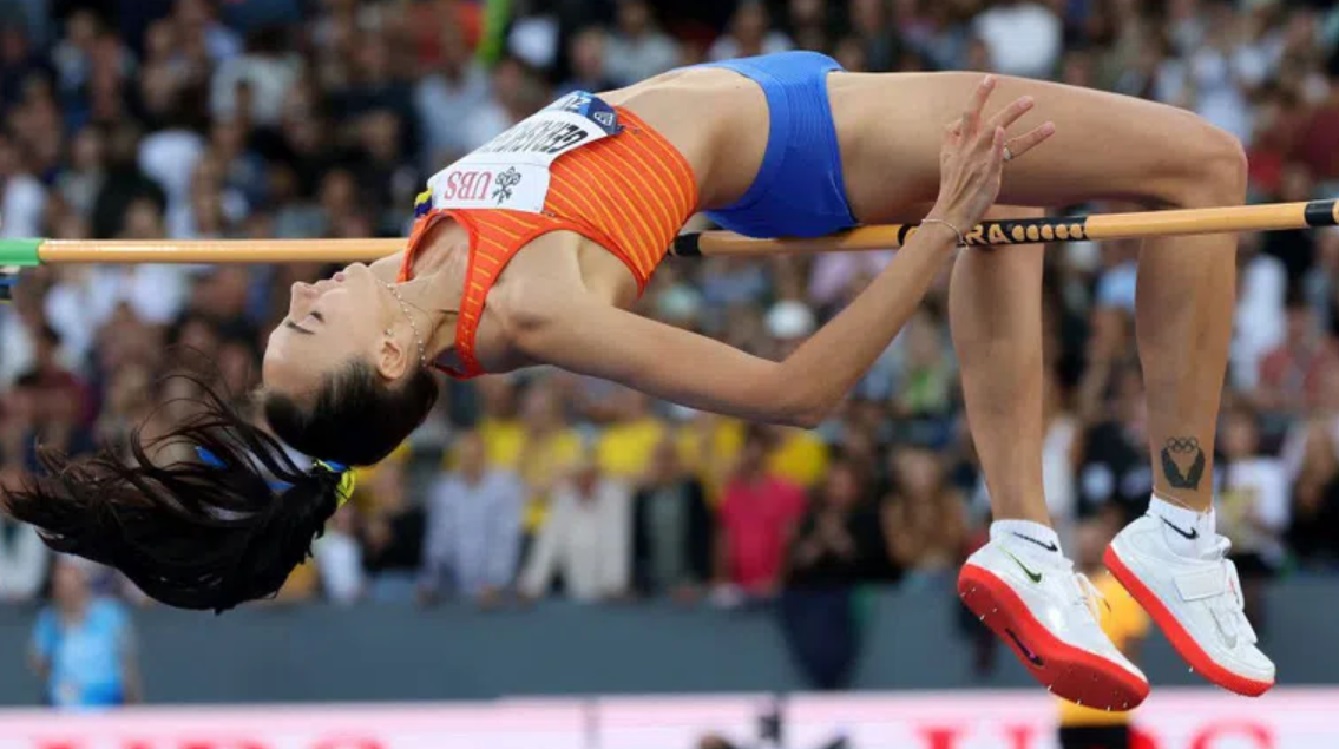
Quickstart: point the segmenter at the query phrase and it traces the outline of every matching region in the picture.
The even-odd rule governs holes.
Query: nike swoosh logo
[[[1059,550],[1058,545],[1054,542],[1045,543],[1035,538],[1015,532],[1016,533],[1011,534],[1023,540],[1033,543],[1042,548],[1052,552],[1056,552]]]
[[[1199,537],[1198,529],[1193,528],[1188,532],[1164,518],[1160,517],[1163,523],[1187,540],[1193,540]]]
[[[1030,569],[1020,560],[1015,556],[1007,551],[1003,552],[1020,567],[1031,581],[1033,584],[1038,584],[1042,581],[1043,577],[1042,573],[1034,572]]]
[[[1005,632],[1012,640],[1022,655],[1032,664],[1039,667],[1044,665],[1044,660],[1030,650],[1012,630],[1006,628]]]

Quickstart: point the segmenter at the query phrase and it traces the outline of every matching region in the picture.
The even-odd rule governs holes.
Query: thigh
[[[1147,203],[1163,203],[1204,170],[1204,164],[1229,148],[1222,133],[1187,111],[1149,101],[1060,84],[1001,76],[987,111],[993,112],[1022,96],[1033,96],[1036,106],[1011,129],[1011,135],[1023,133],[1049,119],[1056,124],[1056,133],[1049,141],[1007,167],[1000,197],[1002,203],[1049,207],[1095,199],[1124,199]],[[977,72],[889,74],[834,73],[829,84],[848,193],[857,218],[864,223],[896,221],[908,214],[907,206],[935,200],[939,179],[939,153],[944,127],[962,114],[982,76]]]

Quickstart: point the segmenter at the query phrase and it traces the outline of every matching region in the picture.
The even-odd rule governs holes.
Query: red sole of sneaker
[[[1147,682],[1118,665],[1091,653],[1065,643],[1049,631],[1030,611],[1022,599],[1002,580],[983,568],[973,565],[963,565],[958,578],[958,592],[965,605],[1009,647],[1033,676],[1057,696],[1088,707],[1111,710],[1131,710],[1143,702],[1151,689]]]
[[[1161,601],[1120,559],[1114,548],[1108,546],[1103,557],[1104,564],[1116,579],[1145,610],[1156,623],[1183,659],[1195,670],[1211,682],[1240,695],[1256,697],[1261,695],[1273,686],[1273,682],[1262,682],[1250,679],[1234,673],[1217,664],[1207,652],[1198,645],[1194,637],[1181,625],[1170,611]]]

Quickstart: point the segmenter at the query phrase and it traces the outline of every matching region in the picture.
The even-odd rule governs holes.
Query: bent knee
[[[1183,143],[1185,158],[1184,171],[1173,179],[1160,197],[1174,208],[1195,208],[1241,204],[1246,199],[1248,159],[1241,141],[1230,133],[1201,120],[1200,134],[1190,142]]]

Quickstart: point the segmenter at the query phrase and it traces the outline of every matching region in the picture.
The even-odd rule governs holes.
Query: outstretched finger
[[[1007,145],[1012,159],[1023,155],[1052,136],[1055,131],[1054,123],[1047,121],[1028,132],[1009,140]]]
[[[1035,101],[1031,96],[1024,96],[1014,101],[991,118],[991,125],[1008,128],[1013,125],[1016,121],[1033,108]]]
[[[981,115],[986,103],[995,87],[995,76],[986,76],[977,87],[968,109],[964,111],[962,133],[963,137],[970,137],[977,133]]]
[[[1005,150],[1007,138],[1005,128],[997,126],[990,130],[991,135],[990,144],[990,154],[991,172],[996,173],[1003,168]]]

